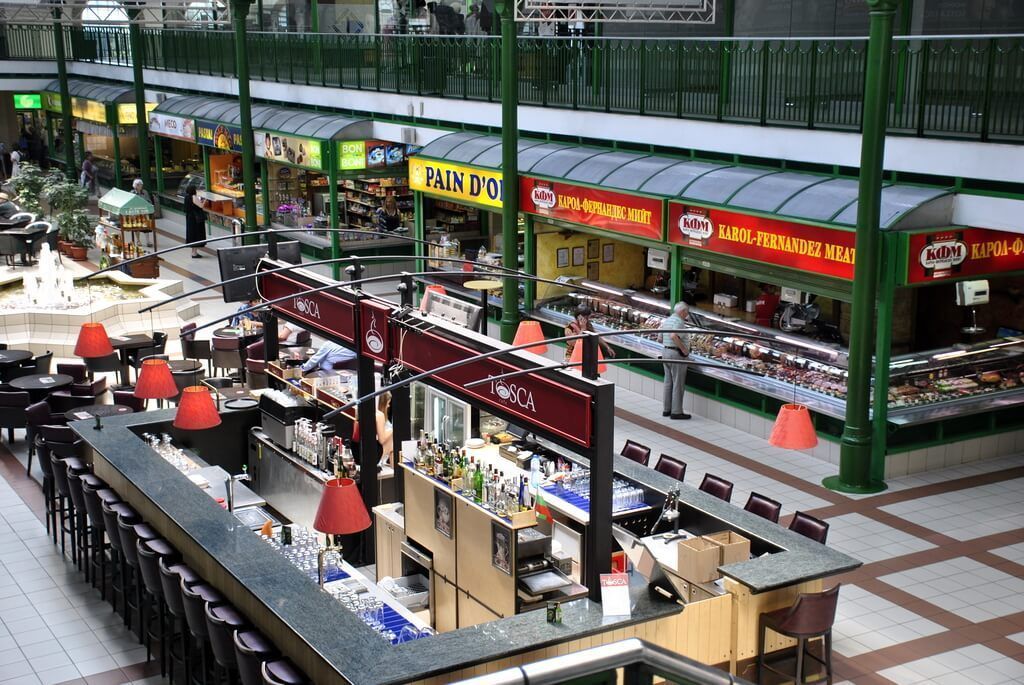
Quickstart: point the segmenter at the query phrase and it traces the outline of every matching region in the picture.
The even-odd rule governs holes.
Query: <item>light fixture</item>
[[[332,536],[354,534],[369,528],[371,522],[361,495],[354,480],[350,478],[333,478],[325,483],[324,488],[314,521],[314,529],[327,535],[327,545],[318,552],[318,581],[322,588],[325,581],[324,562],[326,554],[335,550],[341,556],[341,547]]]
[[[440,295],[446,295],[446,289],[440,285],[427,285],[420,303],[420,309],[421,313],[425,312],[429,297],[428,298],[428,293],[435,292]]]
[[[137,382],[133,393],[135,397],[143,399],[168,399],[178,395],[178,389],[174,381],[168,362],[163,359],[150,358],[142,361]]]
[[[818,443],[818,437],[812,423],[809,411],[805,405],[795,404],[786,404],[781,407],[769,438],[769,443],[774,446],[789,449],[802,450],[814,448]]]
[[[530,346],[524,350],[535,354],[542,355],[547,351],[546,339],[541,328],[540,322],[533,320],[522,320],[518,327],[513,342],[513,346],[518,346],[536,342],[541,344]]]
[[[87,322],[82,324],[77,339],[74,354],[81,358],[98,358],[111,356],[114,352],[103,324],[94,322]]]
[[[581,364],[583,357],[583,340],[579,338],[576,342],[571,353],[570,362],[574,364]],[[603,373],[607,371],[607,365],[600,363],[605,359],[599,345],[598,347],[598,374]],[[573,366],[572,370],[582,373],[582,366]]]
[[[173,426],[183,430],[202,430],[214,427],[221,423],[221,418],[215,406],[209,389],[204,386],[190,386],[183,389],[174,420]]]

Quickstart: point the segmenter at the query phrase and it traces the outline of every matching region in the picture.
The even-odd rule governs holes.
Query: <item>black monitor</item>
[[[224,284],[222,288],[225,302],[242,302],[258,298],[255,278],[256,268],[260,260],[267,255],[269,247],[265,244],[220,248],[217,251],[220,273],[220,277],[222,281],[248,275],[253,277]],[[294,264],[301,264],[300,244],[296,241],[278,242],[278,258],[282,261]]]

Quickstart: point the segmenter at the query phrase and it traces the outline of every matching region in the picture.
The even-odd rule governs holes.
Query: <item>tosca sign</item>
[[[413,156],[409,160],[409,172],[410,186],[413,190],[422,191],[434,196],[462,202],[468,202],[501,209],[503,193],[501,172],[468,167]]]
[[[985,229],[953,229],[937,232],[916,233],[905,237],[908,247],[905,283],[925,283],[948,279],[982,276],[1024,270],[1024,235]]]
[[[325,334],[350,343],[355,342],[355,304],[326,291],[309,294],[300,294],[305,291],[319,286],[319,282],[308,284],[293,279],[280,273],[258,274],[257,282],[260,296],[266,300],[273,300],[294,294],[295,296],[270,306],[274,310],[292,317],[321,334]]]
[[[149,131],[154,134],[195,143],[196,138],[195,133],[196,129],[194,120],[158,112],[149,112]]]
[[[662,238],[662,200],[630,195],[624,193],[526,177],[520,177],[520,209],[526,212],[588,226],[658,240]]]
[[[214,122],[200,120],[196,122],[196,142],[200,145],[236,152],[242,151],[241,128],[233,126],[225,125]]]
[[[722,210],[672,202],[669,209],[669,241],[676,244],[851,281],[854,275],[855,233],[851,231],[796,223],[778,219],[748,215]]]

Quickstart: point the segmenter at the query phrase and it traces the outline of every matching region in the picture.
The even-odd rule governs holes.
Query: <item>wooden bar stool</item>
[[[819,593],[800,594],[792,606],[761,614],[759,619],[758,680],[764,683],[764,670],[788,678],[794,678],[796,683],[804,683],[805,656],[810,658],[825,666],[827,683],[832,683],[831,647],[831,634],[836,612],[840,585]],[[797,640],[795,673],[787,674],[768,664],[765,653],[766,633],[769,629],[777,633]],[[809,641],[819,638],[823,640],[823,658],[819,658],[808,650]]]

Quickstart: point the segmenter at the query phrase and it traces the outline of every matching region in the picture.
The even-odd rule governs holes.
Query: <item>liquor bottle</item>
[[[440,449],[435,445],[433,449],[434,459],[433,475],[439,478],[443,477],[444,471],[443,455]]]
[[[481,503],[483,498],[483,473],[480,464],[477,462],[473,477],[473,481],[474,499],[477,504]]]

